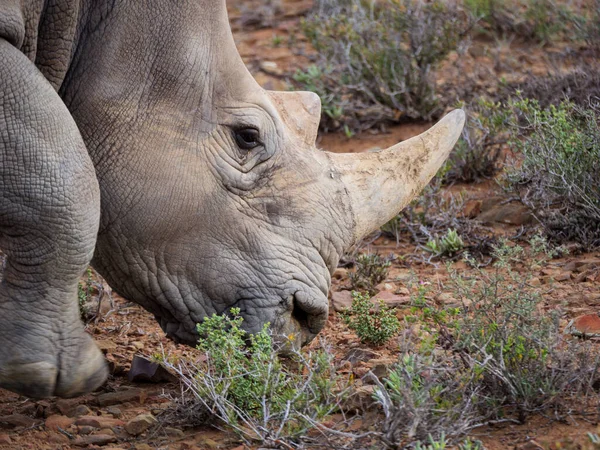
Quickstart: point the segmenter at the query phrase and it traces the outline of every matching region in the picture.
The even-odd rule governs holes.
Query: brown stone
[[[59,428],[65,430],[74,422],[74,419],[61,415],[52,415],[47,418],[45,422],[45,426],[48,430],[57,431]]]
[[[503,204],[501,202],[486,210],[486,202],[484,201],[481,208],[483,212],[477,216],[477,220],[483,223],[504,223],[514,225],[526,225],[534,222],[534,217],[525,205],[515,202]]]
[[[72,414],[76,417],[87,416],[93,415],[93,411],[87,406],[82,404],[77,406]]]
[[[69,444],[70,440],[67,436],[61,433],[56,432],[50,432],[47,439],[49,444],[64,445]]]
[[[13,442],[12,441],[8,434],[4,433],[0,433],[0,445],[9,445]]]
[[[95,342],[99,349],[104,353],[115,350],[118,348],[116,343],[113,342],[109,340],[96,340]]]
[[[391,307],[397,307],[409,304],[411,300],[409,296],[401,296],[393,293],[389,291],[385,290],[380,292],[372,299],[374,302],[378,302],[382,299],[386,306]]]
[[[184,432],[182,430],[175,428],[170,427],[166,427],[163,431],[168,435],[166,436],[177,438],[181,438],[184,436]]]
[[[84,447],[90,445],[95,445],[102,446],[114,442],[118,439],[113,435],[109,435],[95,434],[97,435],[80,436],[71,442],[72,445],[77,446]]]
[[[344,290],[342,291],[336,291],[332,292],[331,296],[332,302],[333,307],[336,312],[343,312],[352,307],[352,296],[350,291]]]
[[[137,389],[126,389],[128,390],[123,390],[99,395],[96,400],[99,406],[107,406],[125,403],[128,402],[140,402],[141,398],[141,390]]]
[[[565,333],[580,337],[600,337],[600,317],[596,314],[588,314],[586,315],[580,316],[570,321],[565,330]]]
[[[111,428],[117,426],[122,426],[126,423],[124,421],[107,416],[84,416],[75,420],[75,425],[82,426],[89,426],[100,429],[103,428]]]
[[[156,418],[150,414],[140,414],[134,418],[129,421],[125,426],[125,430],[130,434],[136,436],[141,434],[152,426],[156,424],[157,422]]]
[[[13,415],[0,416],[0,424],[6,424],[12,427],[19,427],[28,428],[37,425],[38,421],[22,414],[11,414]]]
[[[59,410],[61,414],[69,417],[73,417],[76,409],[80,402],[81,401],[75,398],[73,399],[60,399],[56,401],[56,406],[58,410]]]
[[[560,282],[568,281],[571,280],[572,274],[572,272],[568,271],[564,271],[566,272],[561,272],[561,273],[554,277],[555,281]]]

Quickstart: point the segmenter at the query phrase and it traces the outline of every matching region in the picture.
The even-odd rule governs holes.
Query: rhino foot
[[[103,355],[89,336],[82,331],[83,336],[78,340],[82,345],[76,348],[72,347],[65,351],[72,350],[76,354],[65,357],[64,352],[53,361],[46,360],[31,362],[33,354],[25,357],[15,358],[5,362],[0,354],[0,387],[31,398],[42,398],[57,396],[65,398],[74,397],[92,391],[104,383],[108,374],[108,370]]]

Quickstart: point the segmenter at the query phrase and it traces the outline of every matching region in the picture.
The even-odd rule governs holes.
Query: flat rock
[[[155,383],[176,381],[177,378],[162,366],[161,365],[146,358],[140,355],[135,355],[131,364],[131,368],[128,373],[128,378],[130,382],[148,382]]]
[[[586,314],[588,315],[583,315],[571,320],[565,329],[565,334],[569,334],[580,337],[600,337],[600,318],[598,314]]]
[[[129,389],[108,393],[100,394],[96,399],[98,406],[107,406],[125,403],[135,401],[139,402],[141,397],[141,390],[137,389]]]
[[[38,421],[22,414],[13,414],[11,415],[0,416],[0,424],[4,424],[8,425],[12,427],[19,427],[28,428],[37,425]]]
[[[63,415],[70,417],[74,416],[76,408],[80,405],[80,400],[76,398],[71,399],[60,399],[56,401],[56,406],[60,413]]]
[[[0,445],[10,445],[12,442],[8,434],[4,433],[0,433]]]
[[[344,290],[342,291],[336,291],[332,292],[331,296],[332,302],[333,307],[336,312],[344,312],[352,306],[352,296],[351,291]]]
[[[60,415],[51,415],[46,419],[45,424],[46,429],[58,432],[59,428],[65,430],[73,424],[74,419],[66,416]]]
[[[122,426],[126,423],[124,421],[107,416],[83,416],[76,419],[74,424],[78,426],[89,426],[100,429],[105,428],[111,428],[117,426]]]
[[[378,354],[370,350],[361,348],[356,348],[348,351],[341,361],[347,361],[354,365],[361,361],[365,362],[373,359],[379,356]]]
[[[157,422],[156,418],[150,414],[140,414],[134,418],[129,421],[125,426],[125,430],[130,434],[136,436],[141,434],[152,426],[156,424]]]
[[[91,445],[103,446],[104,445],[115,442],[117,439],[115,436],[111,435],[95,434],[97,435],[79,436],[71,442],[72,445],[77,446],[83,447]]]
[[[385,305],[392,308],[410,304],[411,299],[410,296],[401,296],[387,290],[382,290],[372,299],[374,302],[378,302],[382,299]]]

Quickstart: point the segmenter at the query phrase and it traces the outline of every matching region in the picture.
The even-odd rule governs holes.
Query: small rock
[[[75,425],[82,426],[89,426],[100,429],[103,428],[111,428],[115,426],[122,426],[125,424],[122,420],[107,416],[84,416],[75,420]]]
[[[331,296],[332,302],[333,307],[336,312],[343,312],[352,307],[352,296],[350,291],[344,290],[342,291],[336,291],[332,292]]]
[[[107,406],[125,403],[126,402],[136,401],[139,402],[141,397],[141,390],[137,389],[126,389],[128,390],[123,390],[109,393],[105,393],[98,396],[96,400],[99,406]]]
[[[181,438],[184,436],[184,432],[182,430],[170,427],[166,427],[165,429],[164,427],[164,432],[168,435],[166,436],[177,438]]]
[[[279,76],[283,75],[283,71],[282,70],[275,62],[271,61],[261,61],[259,64],[259,68],[264,72],[268,74],[273,75]]]
[[[106,412],[111,415],[115,418],[121,418],[122,414],[122,413],[121,409],[115,406],[110,406],[106,408]]]
[[[109,351],[115,350],[118,348],[117,344],[111,341],[107,340],[96,340],[95,342],[98,347],[103,353],[107,353]]]
[[[69,444],[69,442],[70,442],[68,437],[61,433],[56,432],[50,432],[47,439],[48,443],[52,444],[61,445]]]
[[[97,435],[80,436],[75,439],[70,443],[73,445],[83,447],[90,445],[95,445],[100,446],[115,442],[118,439],[114,436],[110,435],[95,434]]]
[[[386,291],[381,291],[372,299],[374,302],[378,302],[382,299],[387,307],[393,308],[409,304],[411,300],[409,296],[400,296],[393,293],[389,291],[385,290]]]
[[[361,348],[356,348],[348,351],[341,361],[347,361],[354,365],[361,361],[367,361],[371,360],[379,355],[373,351]]]
[[[395,293],[399,295],[406,296],[410,296],[410,294],[411,294],[409,289],[403,286],[399,288],[398,288]]]
[[[4,433],[0,433],[0,445],[10,445],[12,442],[8,434]]]
[[[11,414],[13,415],[0,416],[0,424],[6,424],[13,427],[19,427],[28,428],[33,426],[38,423],[36,420],[22,414]]]
[[[135,436],[139,435],[158,422],[157,421],[156,418],[150,414],[140,414],[134,418],[129,421],[125,426],[125,430],[130,434]]]
[[[532,440],[529,441],[516,447],[517,450],[543,450],[544,448],[541,444],[536,441],[532,439]]]
[[[530,285],[534,287],[538,287],[541,286],[542,283],[540,279],[536,277],[537,278],[532,278],[529,282]]]
[[[139,444],[135,444],[134,448],[136,449],[134,450],[153,450],[153,448],[147,444],[143,443],[137,443]]]
[[[47,418],[45,422],[45,426],[48,430],[57,431],[59,428],[65,430],[74,422],[74,419],[61,415],[52,415]]]
[[[87,435],[91,434],[96,431],[97,431],[97,428],[95,427],[85,425],[83,426],[77,426],[77,434],[83,435]]]
[[[580,316],[570,321],[565,329],[564,333],[580,337],[600,337],[600,318],[598,314],[588,314],[586,315]]]
[[[155,383],[175,381],[176,377],[166,370],[164,367],[157,363],[151,361],[144,357],[139,355],[135,355],[132,361],[131,368],[128,374],[128,378],[130,382],[150,382]]]
[[[75,399],[60,399],[56,401],[56,406],[61,414],[69,417],[73,417],[75,410],[80,403],[79,399],[73,398]]]
[[[83,405],[78,405],[75,409],[73,413],[75,417],[77,417],[93,415],[93,413],[91,409],[85,405],[81,404]]]
[[[562,272],[554,277],[555,281],[559,282],[568,281],[570,280],[572,276],[572,272],[568,271],[564,271],[566,272]]]

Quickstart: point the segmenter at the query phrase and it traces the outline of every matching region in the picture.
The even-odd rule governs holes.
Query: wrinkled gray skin
[[[442,140],[437,134],[413,143],[400,160],[394,151],[366,156],[333,156],[314,147],[320,111],[318,97],[308,93],[276,93],[263,91],[248,73],[234,47],[223,0],[152,0],[148,2],[114,0],[0,0],[0,248],[8,257],[0,291],[0,386],[33,397],[78,395],[98,387],[106,377],[105,361],[80,323],[76,298],[78,278],[93,256],[92,264],[117,292],[152,312],[169,337],[193,346],[197,339],[194,325],[207,315],[240,307],[247,330],[256,331],[269,321],[275,333],[294,334],[299,345],[310,341],[323,326],[327,318],[330,275],[345,248],[395,214],[429,179],[450,150],[434,153]],[[240,130],[257,129],[258,140],[251,136],[252,149],[240,144]],[[440,136],[462,127],[462,115],[454,116]]]

